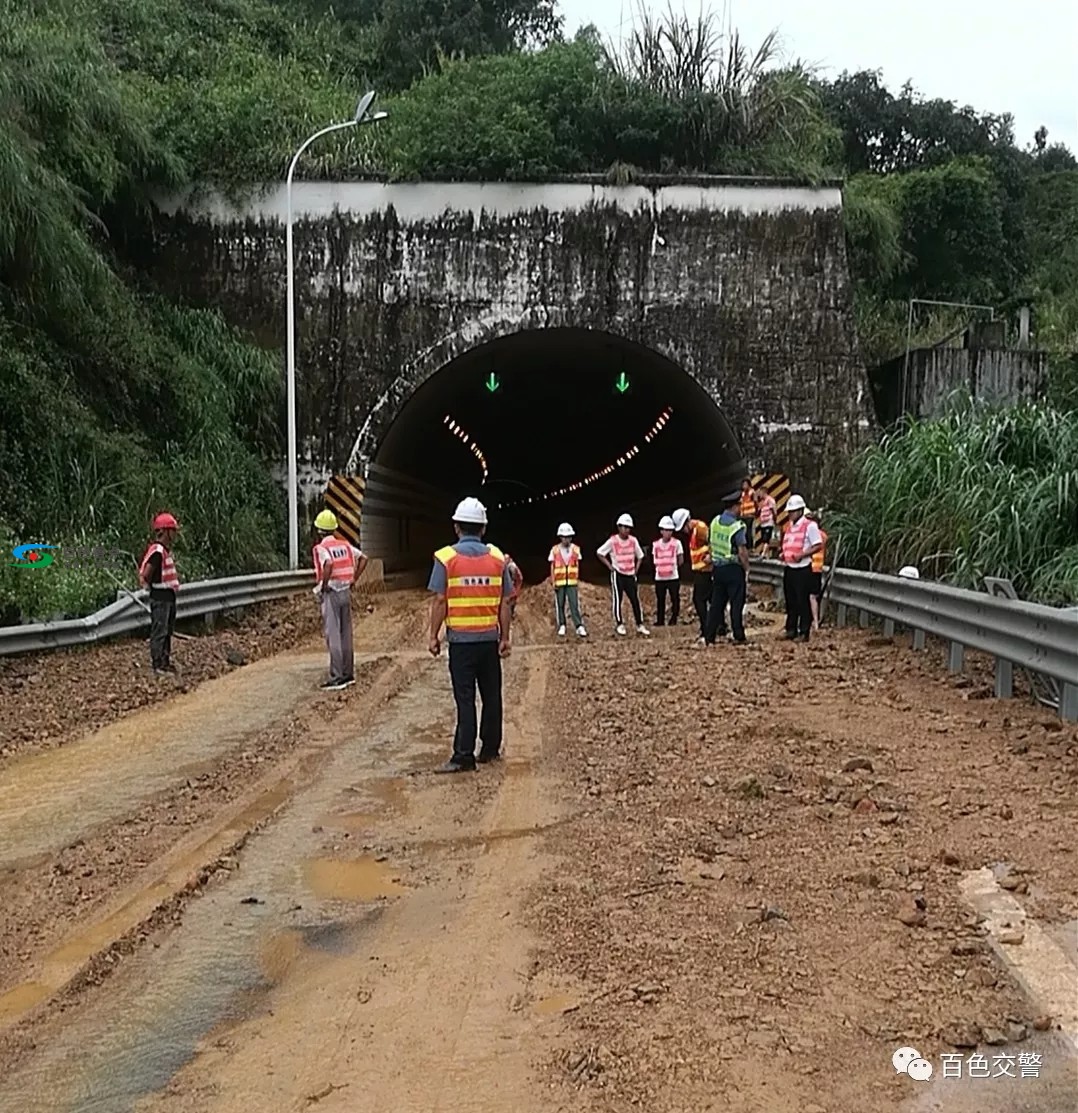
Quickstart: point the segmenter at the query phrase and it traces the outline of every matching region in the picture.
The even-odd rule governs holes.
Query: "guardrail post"
[[[1059,712],[1062,719],[1069,722],[1078,722],[1078,684],[1071,684],[1065,683],[1061,685],[1060,695]]]
[[[960,643],[953,641],[949,644],[948,665],[948,670],[953,673],[958,673],[962,671],[964,663],[964,659],[965,647]]]
[[[895,623],[893,619],[888,618],[884,620],[883,627],[883,635],[889,638],[894,636],[895,630]]]
[[[870,625],[870,621],[871,617],[869,611],[861,609],[859,613],[859,626],[862,628],[868,628]]]
[[[998,657],[995,662],[995,697],[1001,699],[1013,697],[1013,663]]]
[[[923,651],[926,646],[926,635],[924,630],[920,629],[913,630],[912,647],[914,651]]]
[[[846,627],[848,620],[848,608],[846,604],[839,603],[837,607],[836,618],[836,627]]]

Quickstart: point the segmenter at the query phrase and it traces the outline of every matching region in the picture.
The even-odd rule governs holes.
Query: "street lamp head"
[[[379,111],[367,117],[364,122],[374,122],[382,120],[388,117],[388,112],[384,111]]]
[[[358,103],[354,116],[354,119],[357,123],[361,121],[366,114],[375,98],[376,94],[374,90],[370,90],[362,96]]]

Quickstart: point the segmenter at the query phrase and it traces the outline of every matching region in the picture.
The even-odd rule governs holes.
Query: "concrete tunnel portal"
[[[369,510],[381,519],[376,548],[392,571],[425,568],[431,545],[451,538],[448,516],[459,497],[475,495],[487,505],[490,518],[487,537],[517,558],[529,583],[546,575],[546,556],[560,521],[572,522],[585,557],[584,576],[603,574],[594,552],[623,510],[633,514],[642,544],[656,537],[658,517],[683,504],[702,517],[717,512],[719,495],[738,482],[747,467],[736,437],[718,406],[692,376],[655,350],[610,334],[575,327],[523,330],[468,350],[428,377],[405,402],[378,446],[368,480],[364,535]],[[386,504],[379,512],[378,477],[383,471],[407,477],[430,495],[417,515],[426,521],[417,529],[385,529]]]

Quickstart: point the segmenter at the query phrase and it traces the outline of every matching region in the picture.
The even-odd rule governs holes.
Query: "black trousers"
[[[808,640],[812,621],[810,598],[813,582],[811,563],[801,567],[785,567],[783,582],[786,612],[786,631],[788,636],[799,636]]]
[[[708,610],[713,588],[712,572],[708,571],[693,571],[693,606],[699,622],[700,637],[704,637],[706,633]]]
[[[448,643],[449,669],[457,715],[452,761],[467,766],[474,766],[477,735],[482,741],[482,752],[491,755],[499,753],[502,741],[503,719],[502,694],[502,670],[497,641]],[[482,703],[481,718],[477,725],[476,699],[477,687]]]
[[[679,579],[671,580],[657,580],[655,581],[656,603],[656,626],[666,626],[666,609],[667,597],[669,596],[671,606],[670,617],[670,625],[676,625],[680,615],[680,583]]]
[[[171,637],[174,631],[176,612],[176,592],[169,591],[168,598],[150,598],[151,627],[149,640],[152,668],[160,669],[170,665]]]
[[[614,621],[616,625],[623,625],[623,617],[621,604],[622,596],[628,597],[636,626],[644,625],[638,591],[638,582],[636,576],[624,574],[619,572],[612,572],[611,577],[612,605]]]
[[[745,642],[743,616],[746,594],[745,572],[740,563],[723,563],[715,566],[713,570],[712,596],[708,612],[705,639],[709,644],[713,644],[717,636],[726,634],[726,606],[730,611],[730,626],[735,642]]]

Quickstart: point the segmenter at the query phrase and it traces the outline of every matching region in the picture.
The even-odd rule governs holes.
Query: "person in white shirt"
[[[789,519],[782,541],[781,558],[784,565],[784,590],[786,610],[786,624],[784,637],[788,640],[809,641],[812,624],[812,613],[810,599],[812,587],[812,555],[823,547],[823,542],[818,526],[805,515],[806,505],[801,495],[793,494],[789,499],[786,506]]]
[[[632,535],[633,518],[625,512],[616,520],[617,531],[597,549],[597,556],[611,574],[612,606],[616,632],[620,636],[627,633],[622,616],[621,602],[623,595],[629,598],[638,635],[649,636],[649,631],[644,624],[639,597],[637,576],[644,552],[637,538]]]
[[[679,570],[684,561],[684,548],[681,540],[674,536],[675,524],[671,516],[664,516],[659,521],[660,537],[651,544],[651,558],[654,569],[656,598],[656,626],[664,626],[666,622],[666,604],[668,595],[671,602],[670,625],[677,625],[680,612],[680,587]]]

